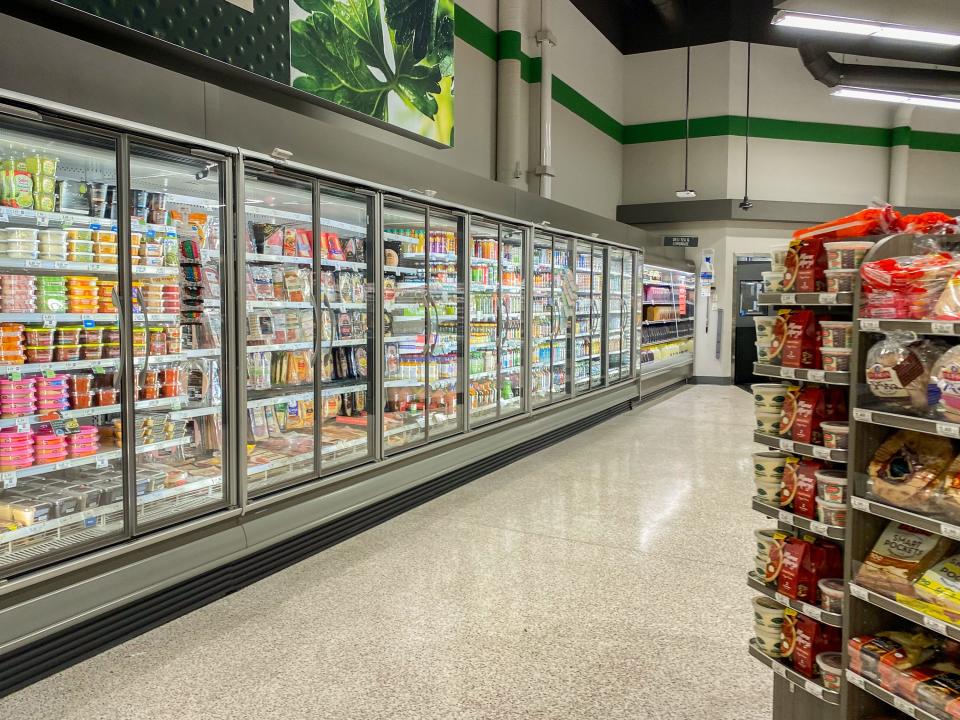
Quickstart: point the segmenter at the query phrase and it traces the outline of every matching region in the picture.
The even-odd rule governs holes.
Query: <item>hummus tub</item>
[[[752,601],[755,625],[765,630],[774,630],[778,632],[783,623],[784,615],[784,608],[778,603],[772,599],[764,596],[757,596]]]
[[[823,434],[824,446],[833,449],[848,449],[849,431],[849,423],[846,421],[830,421],[821,423],[821,429]]]
[[[786,453],[775,451],[765,451],[752,454],[755,476],[764,476],[772,478],[780,478],[784,472],[786,461],[790,456]]]
[[[839,691],[841,687],[842,669],[842,657],[841,653],[835,652],[822,652],[816,656],[816,662],[822,677],[824,687],[829,690],[835,691]]]
[[[855,269],[859,267],[867,251],[873,247],[873,243],[866,241],[842,241],[824,243],[824,247],[827,257],[827,265],[830,270],[843,269]]]
[[[820,324],[822,339],[822,346],[826,348],[851,348],[853,336],[853,323],[850,321],[838,321],[822,320]]]
[[[779,364],[778,358],[779,352],[779,348],[774,345],[763,345],[759,343],[755,343],[757,361],[764,364]]]
[[[830,372],[848,372],[850,369],[850,360],[853,349],[822,346],[821,351],[823,370]]]
[[[838,613],[842,612],[844,593],[844,580],[841,578],[827,578],[818,580],[818,586],[820,593],[820,606],[825,610],[829,612]]]
[[[782,408],[787,390],[787,386],[777,383],[760,383],[751,385],[751,390],[754,396],[755,406],[759,412],[777,412]]]
[[[780,414],[775,412],[773,413],[757,413],[756,415],[757,431],[768,434],[776,434],[778,430],[780,422]]]
[[[844,527],[846,523],[847,508],[845,502],[832,502],[817,496],[816,503],[819,521],[829,525]]]
[[[854,290],[857,271],[853,269],[848,270],[845,269],[841,270],[825,270],[827,291],[833,293],[846,292],[850,292]]]
[[[771,478],[755,476],[756,496],[763,501],[771,505],[778,505],[781,488],[781,480],[777,478]]]
[[[770,271],[761,273],[764,288],[764,292],[781,292],[783,289],[783,283],[784,273],[781,271]]]
[[[847,479],[846,475],[843,471],[831,470],[820,470],[815,473],[817,484],[817,497],[832,503],[845,503],[847,492]]]

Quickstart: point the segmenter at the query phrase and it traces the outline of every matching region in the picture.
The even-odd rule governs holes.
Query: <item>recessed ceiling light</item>
[[[862,19],[789,11],[779,11],[771,22],[778,26],[828,32],[832,32],[913,42],[950,46],[960,46],[960,34],[937,32],[905,26]]]
[[[863,88],[840,86],[831,92],[832,96],[888,102],[947,109],[960,110],[960,98],[953,98],[942,96],[921,95],[891,91],[874,90]]]

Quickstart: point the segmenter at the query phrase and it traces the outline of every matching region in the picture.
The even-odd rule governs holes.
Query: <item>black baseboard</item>
[[[692,384],[725,386],[732,384],[732,380],[729,378],[714,376],[694,376],[689,379]]]
[[[632,399],[471,464],[446,475],[405,491],[324,525],[115,610],[52,635],[0,657],[0,698],[234,592],[493,471],[575,435],[634,407],[639,399]]]

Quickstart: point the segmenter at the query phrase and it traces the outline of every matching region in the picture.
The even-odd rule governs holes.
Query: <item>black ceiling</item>
[[[655,5],[664,4],[668,0],[571,0],[584,16],[614,45],[624,54],[629,54],[733,40],[794,47],[801,38],[821,40],[830,51],[909,61],[960,66],[960,49],[918,45],[835,34],[811,33],[772,26],[770,22],[775,12],[772,0],[671,0],[671,4],[679,11],[680,24],[671,28]]]

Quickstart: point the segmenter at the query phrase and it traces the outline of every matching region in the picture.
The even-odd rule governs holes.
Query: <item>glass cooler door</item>
[[[591,381],[591,357],[593,329],[593,307],[592,286],[593,274],[592,270],[593,256],[589,243],[578,241],[576,245],[576,259],[575,274],[577,295],[575,319],[575,334],[574,351],[576,392],[580,394],[589,390]]]
[[[607,344],[607,374],[611,384],[621,379],[620,358],[624,350],[623,340],[622,305],[624,258],[624,251],[618,248],[610,248],[608,253],[609,261],[609,289],[605,296],[608,321]]]
[[[425,411],[427,399],[428,366],[426,359],[434,338],[428,338],[428,325],[431,321],[432,305],[428,302],[427,281],[426,209],[422,207],[385,199],[383,205],[384,251],[383,292],[384,297],[383,378],[383,424],[384,446],[387,455],[424,443],[426,439]]]
[[[374,308],[371,268],[368,262],[369,254],[377,246],[369,244],[372,196],[336,188],[321,186],[318,192],[320,241],[318,262],[320,267],[323,302],[319,308],[321,348],[320,360],[322,392],[320,411],[321,473],[326,474],[366,461],[372,457],[374,445],[368,405],[371,392],[370,358],[374,350],[369,324]]]
[[[525,373],[523,353],[525,314],[525,280],[523,231],[515,227],[500,225],[501,242],[500,251],[500,307],[499,358],[500,375],[498,383],[499,393],[499,417],[507,417],[524,411],[524,379]]]
[[[573,393],[573,378],[576,317],[576,311],[580,303],[580,297],[576,290],[575,274],[572,273],[571,260],[573,253],[573,240],[556,235],[553,239],[553,278],[552,293],[554,329],[552,348],[552,399],[556,401],[571,398]],[[569,285],[570,295],[564,290],[565,284]]]
[[[101,431],[112,431],[127,397],[119,381],[120,329],[115,294],[118,282],[117,137],[80,132],[4,116],[0,121],[0,175],[3,179],[0,212],[0,520],[0,578],[128,536],[120,446]]]
[[[624,251],[623,269],[620,296],[621,351],[619,357],[619,380],[625,380],[632,375],[633,334],[634,316],[633,318],[635,254],[633,251]]]
[[[333,378],[332,356],[316,354],[316,317],[326,318],[330,322],[339,296],[333,271],[326,267],[321,287],[316,287],[313,184],[309,179],[248,170],[244,175],[244,225],[241,229],[245,252],[244,310],[240,345],[247,362],[240,372],[245,388],[246,403],[241,418],[245,424],[247,492],[254,495],[317,476],[315,441],[316,375]]]
[[[532,272],[531,340],[530,351],[532,404],[534,408],[549,404],[551,400],[552,368],[553,364],[552,349],[555,332],[555,309],[553,301],[553,239],[538,232],[533,237]]]
[[[226,201],[224,162],[139,143],[130,144],[130,196],[132,227],[130,239],[132,331],[123,340],[125,353],[133,356],[133,427],[125,428],[121,422],[70,437],[71,451],[85,437],[135,448],[137,527],[173,522],[225,502],[222,359],[223,355],[220,261]],[[67,277],[67,297],[72,309],[90,311],[103,305],[109,291],[94,277]],[[80,356],[110,354],[112,329],[84,319],[80,332]],[[112,248],[94,240],[95,259],[106,259]],[[74,391],[76,400],[93,402],[95,396]],[[92,390],[97,386],[97,368],[88,379]],[[103,341],[102,351],[91,341]]]
[[[496,419],[498,408],[499,369],[501,362],[499,348],[501,304],[498,300],[498,280],[500,273],[500,243],[497,225],[479,218],[472,218],[470,228],[470,297],[469,320],[469,348],[468,363],[470,420],[472,428]]]
[[[428,272],[427,294],[429,334],[432,338],[427,351],[427,379],[428,440],[433,440],[459,432],[463,426],[463,387],[461,375],[464,328],[463,316],[464,294],[463,280],[460,274],[464,224],[462,216],[431,208],[428,217],[429,243],[427,248]]]
[[[604,343],[604,299],[605,283],[604,256],[605,250],[598,245],[593,245],[591,249],[592,259],[591,307],[590,366],[590,388],[594,389],[606,384],[603,353]]]

